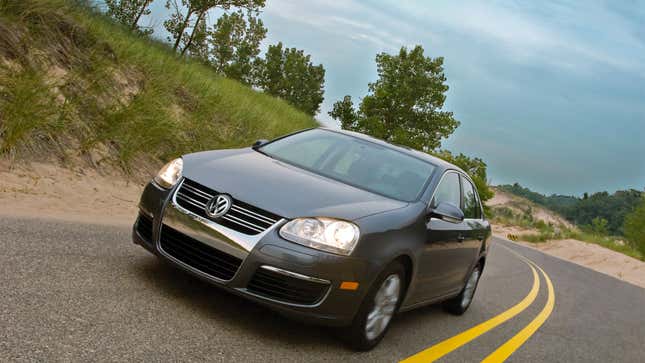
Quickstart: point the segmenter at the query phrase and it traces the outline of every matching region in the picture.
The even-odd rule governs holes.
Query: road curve
[[[129,226],[108,226],[35,219],[3,217],[0,221],[0,361],[170,360],[177,361],[290,361],[294,362],[345,361],[396,362],[412,357],[450,339],[460,344],[442,352],[440,362],[496,361],[508,356],[508,362],[639,362],[645,357],[645,290],[614,278],[506,241],[494,240],[484,274],[470,310],[460,318],[447,314],[436,305],[398,315],[384,341],[370,353],[356,353],[344,347],[334,336],[333,331],[292,321],[248,301],[221,291],[166,264],[131,243]],[[466,342],[454,338],[501,315],[510,318],[487,324]],[[531,295],[538,274],[538,293],[519,309],[511,310]],[[547,279],[552,282],[552,297]],[[543,314],[551,301],[551,310]],[[500,348],[504,354],[495,354]]]

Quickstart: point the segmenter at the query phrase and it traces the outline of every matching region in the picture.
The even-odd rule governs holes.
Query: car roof
[[[442,169],[442,173],[446,170],[456,170],[468,175],[467,173],[457,166],[442,159],[426,153],[404,146],[393,144],[385,141],[362,133],[339,129],[335,129],[326,127],[320,127],[317,129],[321,129],[343,134],[378,144],[421,159],[427,161],[436,166]]]

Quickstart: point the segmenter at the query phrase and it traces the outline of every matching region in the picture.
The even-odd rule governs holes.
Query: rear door
[[[462,187],[462,209],[464,213],[463,240],[460,251],[458,263],[460,267],[459,277],[462,284],[463,284],[471,268],[477,260],[484,239],[486,235],[486,224],[484,223],[482,210],[478,195],[475,187],[470,180],[462,175],[460,176]]]

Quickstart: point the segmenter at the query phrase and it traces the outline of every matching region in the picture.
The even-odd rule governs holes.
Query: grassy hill
[[[167,45],[132,33],[90,8],[82,1],[42,0],[0,0],[0,153],[15,159],[44,159],[73,160],[77,157],[99,167],[117,167],[133,171],[135,165],[155,163],[191,151],[228,147],[245,146],[260,138],[269,138],[295,130],[318,125],[315,120],[280,100],[219,76],[206,65],[176,56]]]

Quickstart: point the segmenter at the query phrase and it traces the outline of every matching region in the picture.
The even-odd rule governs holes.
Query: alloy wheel
[[[372,340],[379,336],[387,327],[394,314],[399,301],[401,286],[401,279],[398,274],[392,274],[385,279],[374,298],[374,305],[367,317],[365,327],[365,334],[368,339]]]
[[[480,271],[479,273],[479,268],[474,268],[476,269],[472,272],[464,289],[463,296],[461,303],[462,308],[466,308],[472,301],[477,284],[479,277]]]

